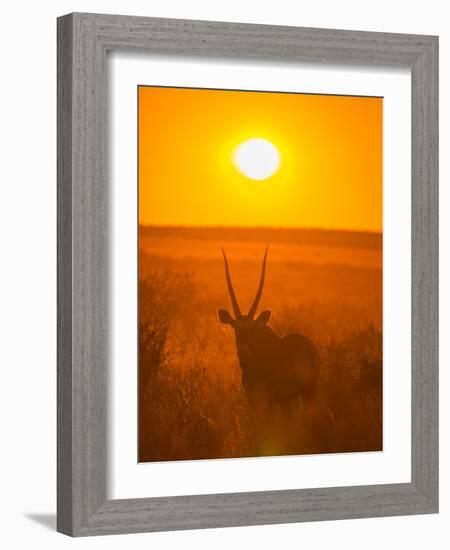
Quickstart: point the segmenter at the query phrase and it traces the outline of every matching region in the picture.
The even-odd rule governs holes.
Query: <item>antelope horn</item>
[[[267,245],[265,251],[259,284],[257,292],[253,303],[248,313],[249,317],[253,318],[256,312],[261,296],[264,285],[265,276],[266,262],[267,254],[269,245]]]
[[[241,318],[241,313],[234,291],[231,279],[227,258],[223,248],[222,247],[223,259],[224,257],[225,270],[226,280],[229,293],[234,313],[237,318]]]

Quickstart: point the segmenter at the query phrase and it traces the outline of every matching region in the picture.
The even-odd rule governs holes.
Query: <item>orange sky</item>
[[[382,98],[363,98],[359,97],[152,87],[139,87],[139,224],[166,225],[207,225],[313,227],[382,231]],[[238,171],[232,161],[234,148],[247,139],[256,137],[267,139],[277,147],[281,156],[280,170],[264,181],[250,180]]]

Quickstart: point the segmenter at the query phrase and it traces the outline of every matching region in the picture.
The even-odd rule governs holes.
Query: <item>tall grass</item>
[[[198,282],[192,273],[166,266],[151,270],[141,270],[139,330],[139,461],[183,460],[209,458],[380,450],[382,445],[382,341],[381,328],[370,316],[360,311],[358,303],[308,302],[305,298],[274,311],[271,326],[279,336],[292,332],[300,332],[312,339],[320,350],[321,372],[318,396],[310,403],[297,402],[287,411],[272,409],[257,418],[250,409],[242,383],[232,330],[216,321],[215,310],[224,305],[225,294],[218,295]]]

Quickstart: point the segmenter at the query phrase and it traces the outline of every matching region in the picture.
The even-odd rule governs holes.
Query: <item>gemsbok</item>
[[[227,258],[223,248],[223,252],[226,282],[234,314],[234,319],[227,310],[219,309],[217,313],[220,322],[231,326],[235,332],[237,353],[242,374],[242,381],[251,409],[277,405],[284,409],[300,398],[307,402],[313,398],[317,390],[319,374],[319,355],[316,347],[308,338],[300,334],[289,334],[279,338],[267,324],[271,317],[271,311],[265,310],[255,317],[264,286],[268,248],[266,246],[259,283],[255,298],[247,314],[242,315],[233,287]]]

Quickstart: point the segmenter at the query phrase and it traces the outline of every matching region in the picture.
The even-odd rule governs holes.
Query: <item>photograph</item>
[[[139,350],[138,462],[146,462],[379,451],[383,449],[382,277],[383,185],[383,98],[284,92],[185,88],[139,85],[137,89],[138,113],[138,274]]]
[[[409,2],[407,6],[384,0],[369,8],[356,0],[307,2],[217,2],[170,0],[151,2],[50,2],[4,4],[0,133],[6,154],[2,155],[3,314],[2,471],[2,538],[5,548],[59,550],[118,548],[179,550],[280,550],[294,541],[313,549],[380,550],[400,541],[408,550],[439,549],[448,538],[450,514],[447,465],[450,461],[450,400],[445,399],[450,359],[450,293],[444,290],[450,275],[450,185],[450,177],[449,146],[447,95],[450,90],[450,28],[444,4]]]

